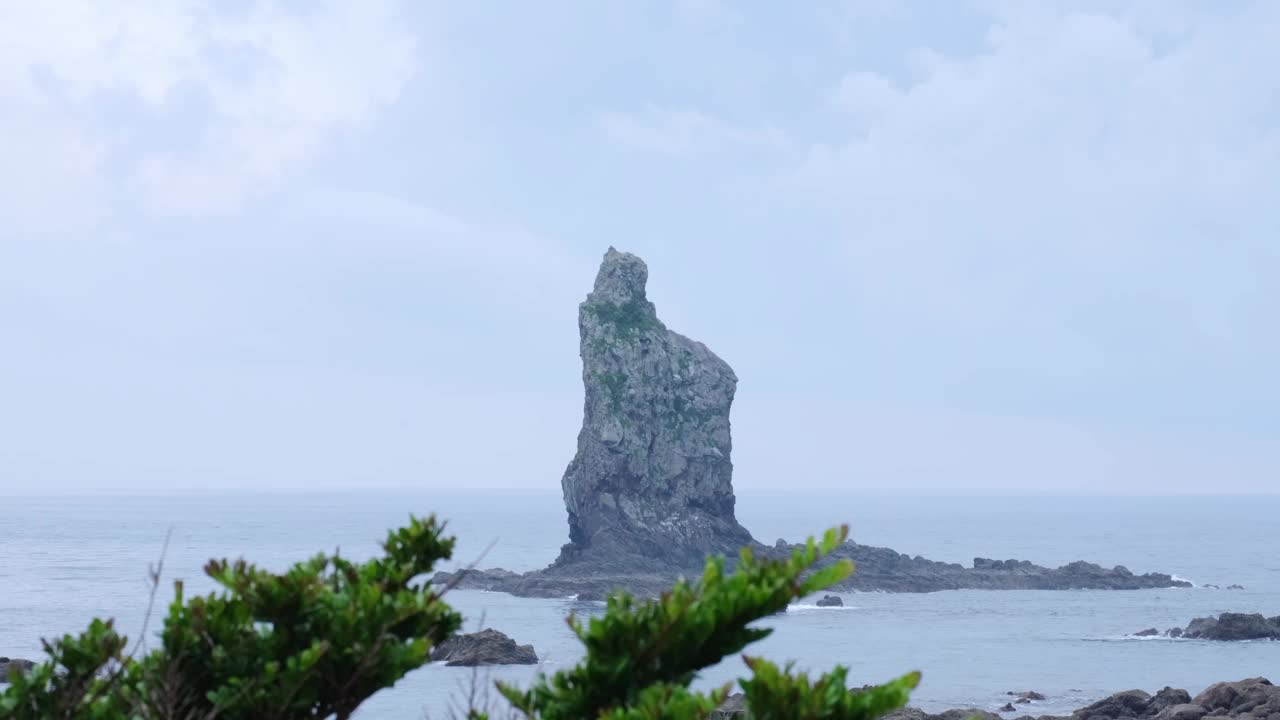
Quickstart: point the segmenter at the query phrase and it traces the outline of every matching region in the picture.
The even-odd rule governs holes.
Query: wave
[[[787,607],[787,612],[831,611],[845,611],[858,609],[858,606],[843,605],[845,606],[819,606],[815,604],[804,604],[789,604]]]

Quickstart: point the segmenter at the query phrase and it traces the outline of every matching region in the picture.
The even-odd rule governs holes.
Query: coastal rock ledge
[[[1021,714],[1016,720],[1226,720],[1232,718],[1239,720],[1276,720],[1280,715],[1280,690],[1265,678],[1257,677],[1234,682],[1223,682],[1212,685],[1193,698],[1186,690],[1165,687],[1154,695],[1141,690],[1130,690],[1118,693],[1076,710],[1067,716]],[[960,708],[934,714],[915,708],[905,708],[886,715],[884,720],[1000,720],[1001,715],[977,708]],[[750,718],[742,694],[735,694],[727,699],[710,717],[721,720]],[[1018,709],[1008,703],[1001,712],[1012,712],[1045,699],[1041,694],[1023,693],[1017,702],[1023,703]]]
[[[787,557],[793,547],[782,540],[769,547],[756,542],[736,518],[732,478],[730,412],[738,379],[730,366],[704,345],[666,328],[646,294],[648,268],[638,256],[608,249],[589,295],[579,308],[580,352],[585,393],[584,418],[575,455],[561,480],[569,526],[569,541],[549,568],[522,574],[504,570],[440,572],[434,581],[525,596],[601,599],[616,588],[655,597],[680,576],[697,577],[708,553],[735,557],[739,548],[749,546],[760,556]],[[1078,561],[1053,570],[1024,561],[976,558],[971,568],[848,541],[834,555],[855,561],[857,573],[833,590],[875,590],[897,592],[927,592],[951,589],[1133,589],[1191,586],[1164,574],[1135,574],[1123,567],[1106,568]]]

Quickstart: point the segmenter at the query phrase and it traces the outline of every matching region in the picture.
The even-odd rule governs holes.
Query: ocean
[[[975,556],[1026,559],[1051,567],[1078,559],[1181,576],[1199,587],[1148,591],[951,591],[928,594],[845,593],[846,608],[819,608],[803,603],[763,623],[776,631],[749,651],[816,671],[843,663],[855,685],[887,680],[917,668],[924,676],[912,704],[933,711],[966,705],[994,710],[1008,701],[1005,691],[1037,690],[1048,700],[1024,708],[1030,714],[1064,713],[1119,690],[1173,686],[1196,692],[1212,682],[1264,675],[1280,682],[1280,642],[1221,643],[1125,637],[1139,629],[1181,627],[1194,617],[1229,611],[1280,615],[1280,497],[935,497],[748,495],[738,497],[738,517],[760,541],[797,540],[837,523],[849,522],[853,539],[939,560],[970,564]],[[459,538],[457,561],[467,563],[493,544],[479,566],[528,571],[551,562],[568,533],[559,494],[366,491],[347,493],[168,496],[0,496],[0,655],[39,659],[40,638],[80,631],[92,617],[114,617],[122,631],[135,636],[142,626],[148,599],[148,566],[158,561],[167,531],[173,530],[164,568],[164,595],[180,577],[192,593],[213,589],[200,570],[208,557],[242,557],[276,570],[323,549],[358,558],[373,554],[386,530],[414,514],[440,514]],[[467,632],[489,625],[535,647],[541,665],[472,670],[431,665],[371,699],[357,715],[364,720],[446,717],[472,681],[526,683],[538,672],[550,673],[576,662],[580,648],[563,621],[566,615],[598,613],[601,605],[565,599],[522,599],[495,593],[453,590],[448,600],[465,615]],[[703,686],[723,683],[746,673],[739,658],[729,658],[698,679]],[[1207,589],[1236,583],[1243,591]],[[154,633],[164,612],[160,606],[151,627]]]

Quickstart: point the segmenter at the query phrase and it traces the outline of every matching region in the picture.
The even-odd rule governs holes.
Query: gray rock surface
[[[1214,720],[1269,720],[1280,711],[1280,688],[1274,687],[1266,678],[1250,678],[1243,681],[1216,683],[1192,699],[1188,691],[1166,687],[1153,696],[1142,690],[1130,690],[1114,694],[1079,709],[1069,716],[1040,715],[1035,720]],[[948,710],[940,713],[929,713],[917,708],[907,707],[889,714],[883,720],[966,720],[973,718],[992,720],[1000,716],[990,712],[973,708]],[[728,702],[721,708],[733,714],[711,715],[716,718],[747,718],[746,711],[739,695],[729,699],[735,703],[730,711]],[[1005,695],[1042,700],[1045,696],[1032,692],[1010,692]],[[1016,713],[1020,708],[1009,702],[999,708],[1002,713]],[[1019,719],[1034,717],[1023,714]]]
[[[1198,639],[1225,641],[1254,640],[1280,640],[1280,619],[1268,619],[1261,614],[1223,613],[1216,617],[1194,618],[1182,632],[1182,637]]]
[[[815,602],[818,607],[843,607],[844,605],[842,598],[838,596],[828,594]]]
[[[602,561],[636,567],[696,566],[712,553],[732,554],[753,539],[735,518],[732,483],[730,412],[738,381],[731,367],[705,346],[666,328],[646,296],[647,268],[641,258],[609,248],[600,267],[593,289],[579,308],[580,351],[585,392],[584,421],[578,437],[577,451],[562,479],[571,542],[563,548],[557,565]]]
[[[1118,693],[1077,710],[1073,713],[1073,717],[1085,719],[1095,717],[1122,718],[1136,718],[1143,717],[1152,700],[1152,696],[1144,691],[1135,689]]]
[[[1190,703],[1171,706],[1165,709],[1155,716],[1159,720],[1200,720],[1208,713],[1202,706]]]
[[[744,719],[748,716],[745,703],[745,696],[741,693],[735,693],[726,698],[724,702],[713,711],[709,716],[710,720],[723,720]]]
[[[1179,705],[1188,704],[1192,702],[1192,697],[1186,690],[1173,688],[1166,686],[1156,694],[1147,708],[1146,714],[1158,714],[1168,708]]]
[[[495,629],[485,629],[475,633],[458,635],[431,649],[430,657],[431,661],[444,661],[447,666],[473,666],[515,664],[535,664],[539,661],[532,645],[519,645],[512,639]]]
[[[738,381],[731,367],[702,344],[666,329],[646,295],[647,267],[639,257],[610,248],[603,259],[592,290],[579,309],[580,350],[585,393],[584,418],[575,454],[562,479],[570,538],[551,567],[522,575],[504,571],[468,571],[462,576],[441,571],[434,581],[529,596],[601,600],[617,588],[647,596],[659,596],[679,576],[698,577],[708,553],[735,557],[739,548],[750,545],[760,557],[789,557],[793,546],[781,540],[769,547],[757,543],[735,517],[732,483],[730,412]],[[832,555],[854,561],[858,571],[833,591],[929,592],[952,589],[1132,589],[1190,586],[1163,574],[1136,575],[1122,566],[1108,569],[1081,561],[1051,570],[1025,561],[976,558],[972,568],[905,555],[891,549],[847,542]]]

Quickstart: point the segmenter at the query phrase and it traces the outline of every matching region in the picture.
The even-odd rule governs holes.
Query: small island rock
[[[1254,640],[1266,639],[1271,640],[1280,639],[1280,624],[1257,613],[1252,614],[1236,613],[1223,613],[1216,617],[1193,618],[1181,635],[1186,638],[1225,641]]]
[[[0,683],[9,683],[10,673],[24,674],[33,668],[35,665],[34,661],[17,658],[12,658],[0,656]]]
[[[532,645],[517,645],[515,641],[499,631],[491,629],[484,629],[477,633],[457,635],[431,650],[431,661],[444,661],[447,666],[464,666],[468,667],[486,665],[515,664],[535,664],[539,661]]]

